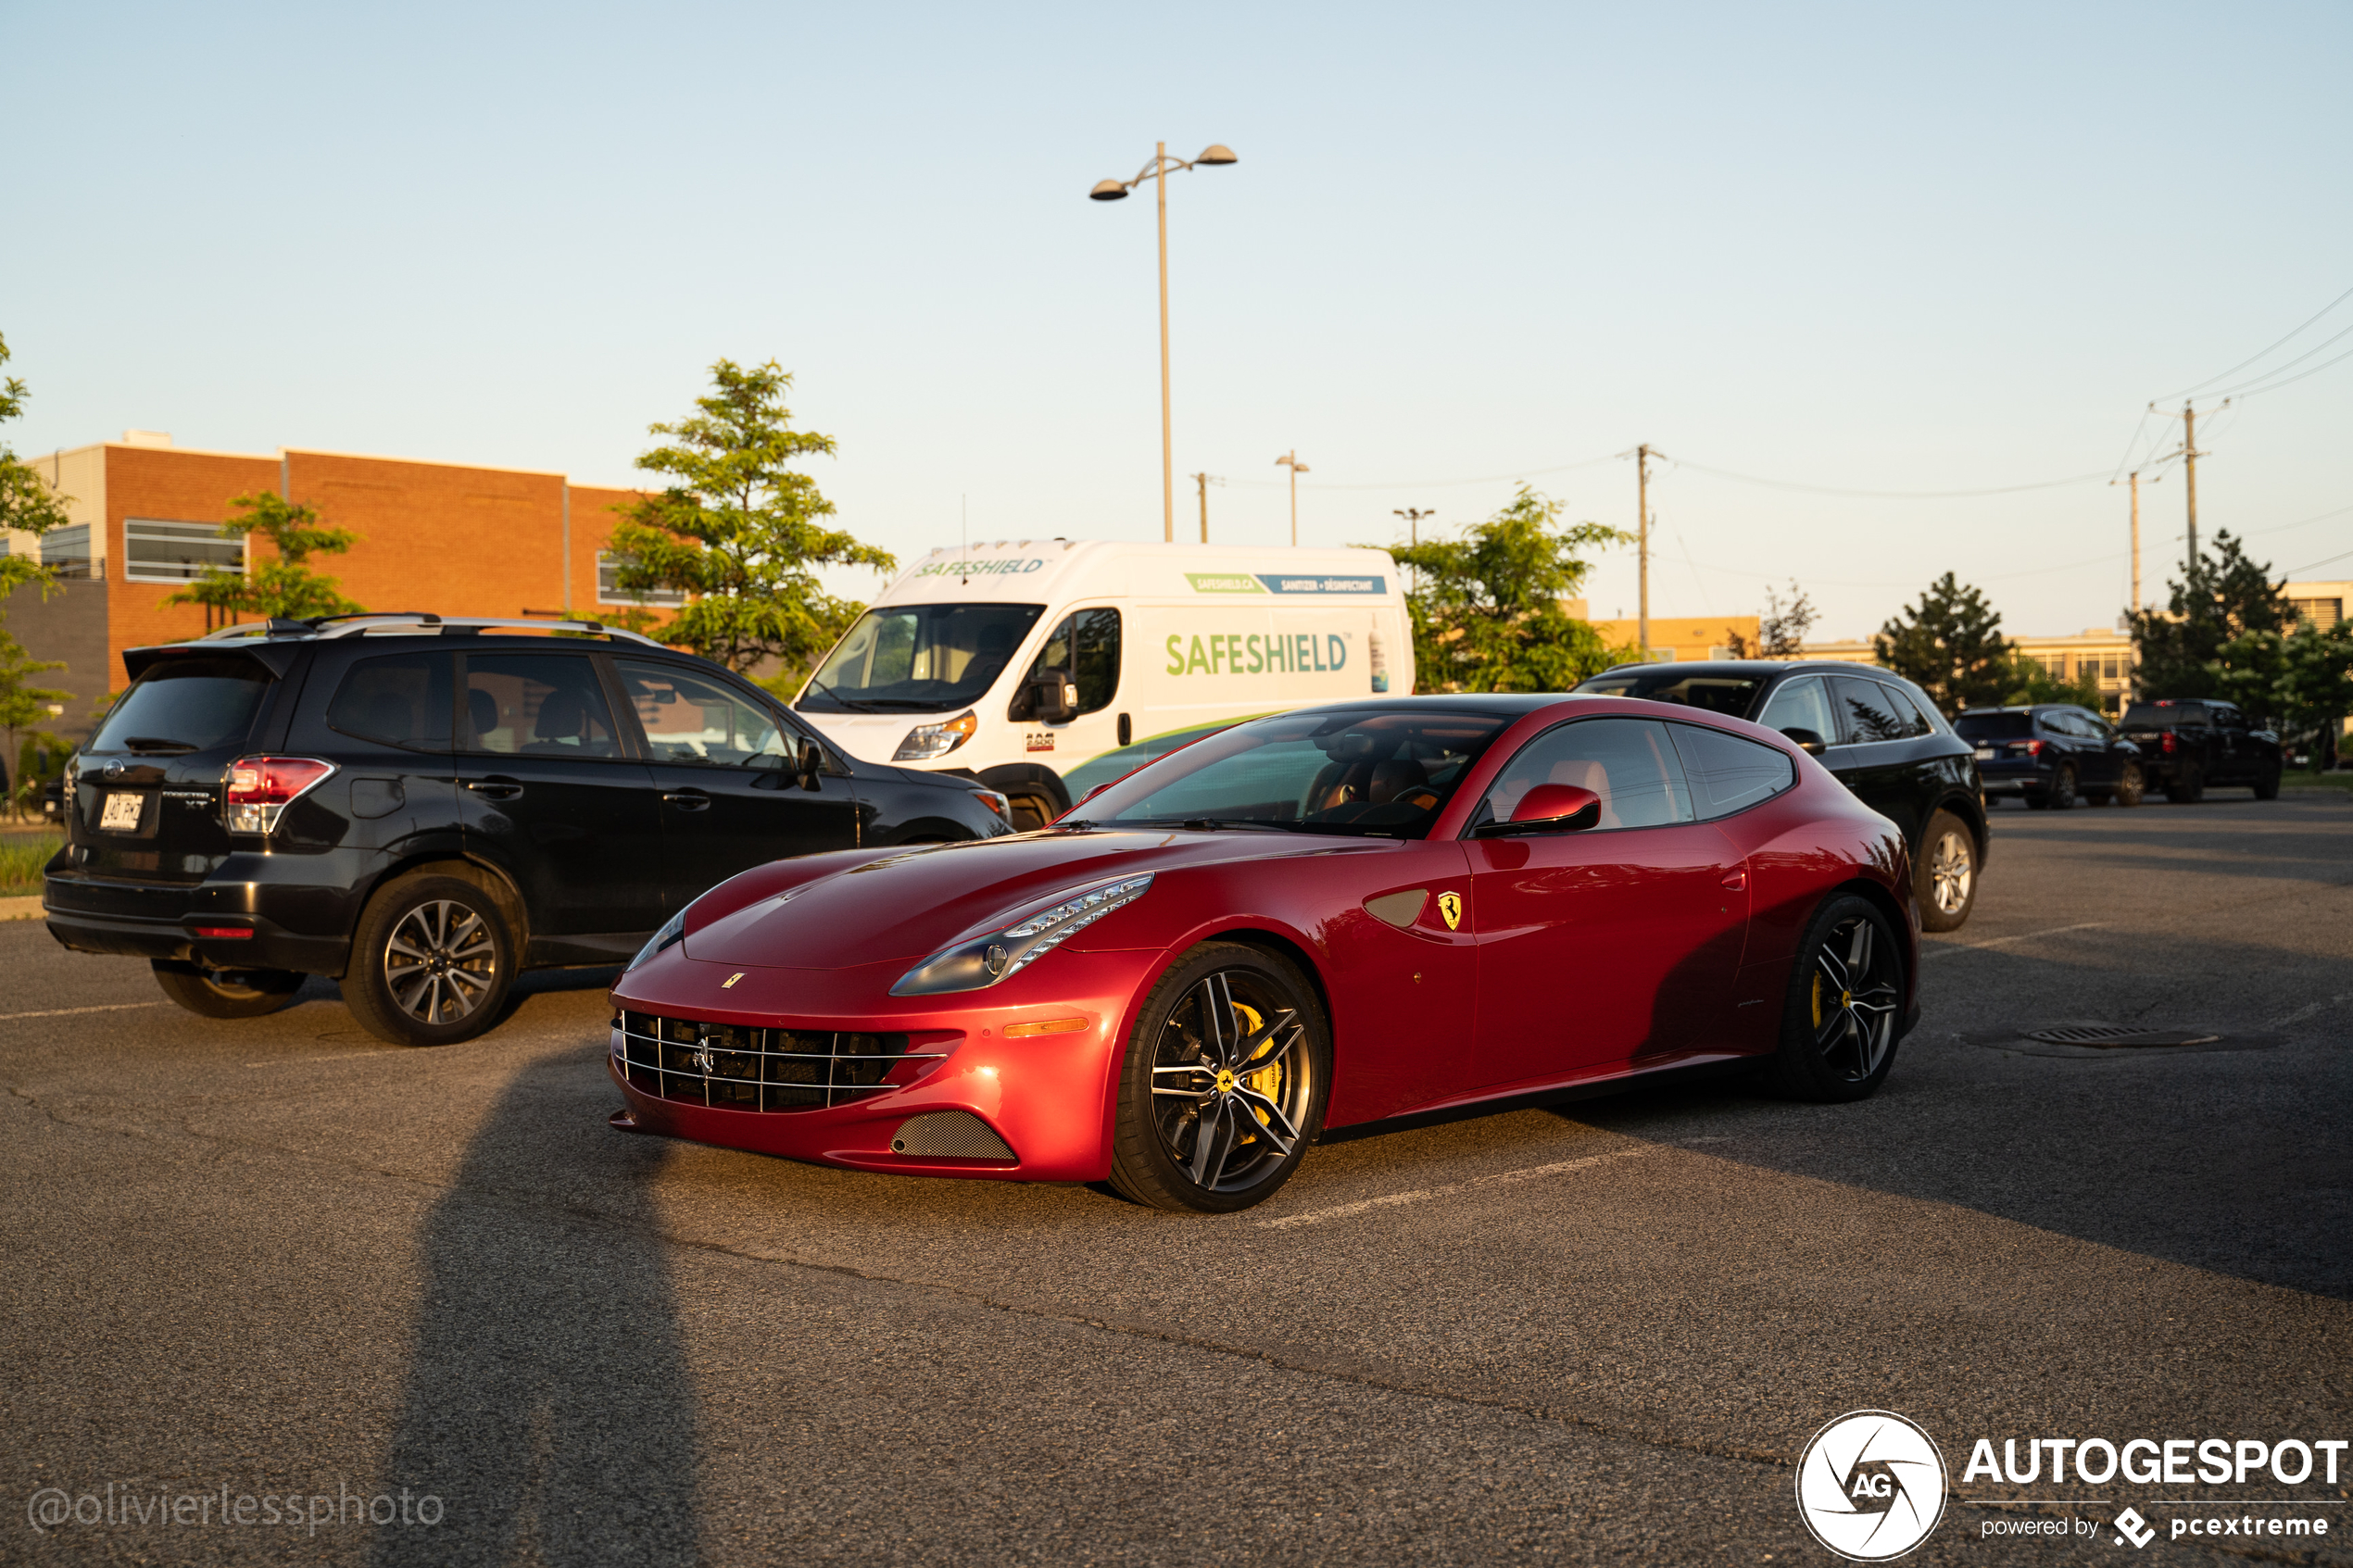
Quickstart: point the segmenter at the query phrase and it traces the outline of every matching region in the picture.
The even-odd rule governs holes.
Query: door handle
[[[488,798],[501,800],[516,798],[524,793],[524,786],[517,781],[502,776],[493,775],[482,779],[465,781],[467,788]]]
[[[1725,873],[1720,880],[1720,884],[1725,890],[1737,893],[1745,891],[1747,884],[1745,869],[1735,869]]]
[[[711,804],[711,797],[704,792],[694,788],[673,791],[664,791],[662,795],[664,801],[673,805],[686,811],[697,811],[707,809]]]

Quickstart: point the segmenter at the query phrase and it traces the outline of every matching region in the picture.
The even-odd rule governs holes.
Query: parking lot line
[[[1938,944],[1922,955],[1922,962],[1941,957],[1986,949],[2006,944],[2083,930],[2103,928],[2109,922],[2083,922],[2077,924],[1990,939],[1980,943],[1949,945]]]
[[[1593,1167],[1611,1161],[1656,1152],[1662,1146],[1646,1146],[1487,1175],[1462,1182],[1401,1192],[1262,1222],[1257,1228],[1284,1229],[1349,1217],[1384,1208],[1422,1201],[1478,1188],[1522,1182]]]
[[[0,1022],[65,1016],[157,1007],[166,1004],[157,1001],[120,1004],[113,1004],[0,1014]]]

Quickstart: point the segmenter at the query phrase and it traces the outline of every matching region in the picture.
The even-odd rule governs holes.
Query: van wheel
[[[1008,792],[1013,812],[1013,825],[1017,832],[1031,832],[1043,827],[1062,813],[1062,808],[1042,792]]]
[[[292,1004],[305,977],[301,972],[271,970],[218,970],[173,960],[152,960],[153,972],[167,997],[179,1006],[201,1016],[221,1019],[254,1018],[271,1014]]]
[[[361,1026],[389,1043],[416,1046],[452,1044],[477,1036],[497,1022],[517,966],[513,941],[495,901],[480,885],[455,876],[426,873],[399,878],[376,894],[362,917],[343,985],[346,1002]]]

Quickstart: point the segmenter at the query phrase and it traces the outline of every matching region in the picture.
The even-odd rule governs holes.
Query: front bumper
[[[1100,1181],[1108,1175],[1117,1073],[1129,1018],[1161,956],[1157,952],[1061,952],[996,987],[948,996],[891,997],[887,989],[919,960],[899,960],[837,970],[751,969],[695,960],[673,948],[623,977],[611,995],[620,1012],[761,1031],[906,1035],[908,1055],[878,1085],[854,1088],[824,1103],[780,1109],[736,1109],[716,1103],[725,1084],[724,1049],[711,1054],[700,1070],[690,1048],[671,1047],[667,1071],[648,1071],[641,1036],[635,1052],[623,1028],[613,1028],[607,1064],[636,1130],[849,1169],[1019,1181]],[[977,1160],[895,1152],[892,1145],[911,1118],[959,1111],[983,1122],[1012,1151],[1011,1160]],[[1083,1018],[1083,1030],[1008,1039],[1007,1025]]]

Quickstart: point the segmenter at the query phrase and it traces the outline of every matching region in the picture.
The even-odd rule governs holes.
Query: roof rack
[[[658,641],[635,632],[589,620],[560,620],[452,616],[444,616],[424,612],[366,612],[296,620],[271,618],[262,622],[222,628],[206,634],[200,641],[263,637],[277,634],[298,633],[331,639],[364,634],[372,631],[407,627],[461,633],[483,629],[511,629],[546,633],[565,632],[629,640],[652,647],[663,646]]]

